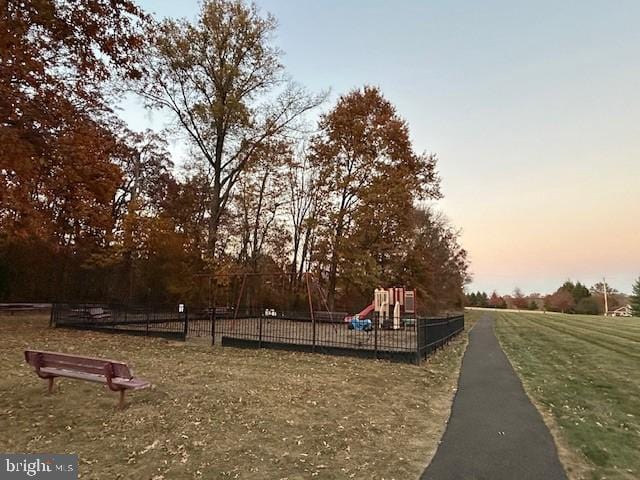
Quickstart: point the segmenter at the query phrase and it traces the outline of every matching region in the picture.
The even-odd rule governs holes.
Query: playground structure
[[[207,305],[210,310],[231,315],[235,319],[261,311],[260,315],[276,317],[294,311],[298,314],[306,310],[305,317],[315,323],[316,319],[321,322],[338,323],[344,321],[351,330],[368,331],[376,327],[381,329],[398,330],[415,322],[417,311],[416,290],[404,287],[379,287],[374,290],[372,302],[359,312],[354,315],[333,311],[329,307],[326,294],[313,274],[307,272],[297,279],[295,273],[285,272],[259,273],[241,273],[201,273],[194,276],[208,281]]]
[[[403,328],[405,323],[409,323],[407,316],[415,317],[417,311],[416,304],[416,291],[412,289],[408,289],[404,287],[398,287],[384,288],[380,287],[375,289],[373,302],[356,315],[345,319],[353,328],[360,329],[365,318],[373,313],[377,315],[378,328],[389,328],[395,330]],[[415,322],[415,318],[410,319]]]

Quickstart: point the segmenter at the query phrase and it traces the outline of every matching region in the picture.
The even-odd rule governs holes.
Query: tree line
[[[615,310],[628,304],[631,305],[634,316],[640,316],[640,278],[638,278],[632,288],[632,295],[626,295],[604,282],[599,282],[588,288],[579,281],[575,282],[567,279],[554,293],[543,296],[537,293],[526,295],[519,288],[515,288],[511,295],[500,296],[495,291],[489,296],[484,292],[470,292],[465,294],[465,304],[468,306],[510,309],[531,310],[542,310],[566,313],[601,315],[605,313],[604,293],[606,288],[607,296],[607,310]]]
[[[430,203],[442,197],[436,155],[414,151],[408,125],[378,87],[366,86],[346,92],[328,106],[326,93],[313,94],[289,78],[281,62],[282,53],[273,42],[277,19],[242,0],[205,0],[196,20],[152,18],[131,0],[30,1],[3,0],[0,16],[0,145],[0,301],[113,301],[135,303],[203,302],[211,287],[195,273],[215,273],[214,287],[230,283],[229,273],[281,273],[287,280],[270,292],[300,304],[304,272],[312,272],[326,308],[363,306],[377,285],[416,287],[422,310],[432,312],[463,306],[463,286],[469,280],[467,256],[459,241],[459,233]],[[163,131],[134,132],[117,116],[117,99],[132,91],[149,107],[171,117],[171,125]],[[179,163],[169,151],[169,142],[178,140],[184,145],[188,161]]]

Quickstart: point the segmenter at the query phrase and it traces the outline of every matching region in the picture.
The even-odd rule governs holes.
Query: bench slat
[[[89,364],[85,364],[78,362],[65,361],[61,361],[44,358],[41,364],[41,368],[54,368],[74,370],[85,373],[89,374],[93,374],[104,375],[104,366],[106,363],[101,365]]]
[[[58,368],[45,367],[39,370],[43,373],[61,377],[77,379],[106,384],[107,382],[106,377],[102,375],[91,374]],[[112,383],[121,387],[132,390],[142,389],[150,386],[150,382],[146,381],[146,380],[133,378],[133,379],[114,377],[112,379]]]
[[[90,381],[98,383],[107,383],[106,377],[102,375],[80,372],[59,368],[45,367],[40,369],[41,373],[48,374],[61,377],[73,378],[77,379]]]
[[[98,374],[103,375],[105,366],[110,364],[113,368],[114,376],[118,377],[129,378],[133,377],[132,373],[129,368],[125,363],[113,360],[79,356],[54,352],[38,351],[26,351],[25,356],[28,363],[33,366],[73,369],[88,373]]]
[[[147,388],[151,386],[151,383],[145,380],[138,378],[127,379],[125,378],[112,378],[112,383],[130,390],[135,390]]]

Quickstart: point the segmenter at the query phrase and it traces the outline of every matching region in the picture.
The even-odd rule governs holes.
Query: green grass
[[[289,479],[316,478],[413,479],[421,473],[437,446],[449,414],[467,335],[462,335],[421,366],[358,359],[265,350],[243,350],[110,334],[46,328],[45,317],[0,317],[0,452],[78,453],[81,478],[102,479]],[[139,376],[151,380],[154,388],[129,394],[127,409],[116,410],[117,397],[99,384],[60,379],[58,392],[46,396],[46,386],[23,361],[24,348],[44,349],[117,359],[129,362]]]
[[[566,445],[579,465],[569,465],[569,474],[575,478],[612,479],[640,479],[640,318],[607,318],[591,316],[496,312],[496,332],[505,352],[520,375],[529,394],[542,411],[552,417],[552,422],[558,427],[557,440]]]

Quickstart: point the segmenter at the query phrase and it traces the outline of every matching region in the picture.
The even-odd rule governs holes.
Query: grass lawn
[[[463,334],[421,366],[319,355],[259,350],[244,350],[120,335],[47,328],[46,316],[0,316],[0,452],[78,453],[81,478],[111,479],[126,478],[150,479],[233,478],[278,479],[318,478],[407,479],[418,477],[434,453],[448,417],[467,334]],[[154,383],[154,388],[128,394],[128,407],[122,411],[116,409],[117,395],[98,384],[64,379],[55,380],[59,390],[46,396],[46,385],[23,360],[24,348],[69,352],[128,361],[136,373]]]
[[[640,479],[640,318],[607,318],[590,316],[500,312],[496,314],[496,332],[507,355],[521,377],[528,393],[545,416],[558,443],[561,457],[572,478],[615,479]]]

